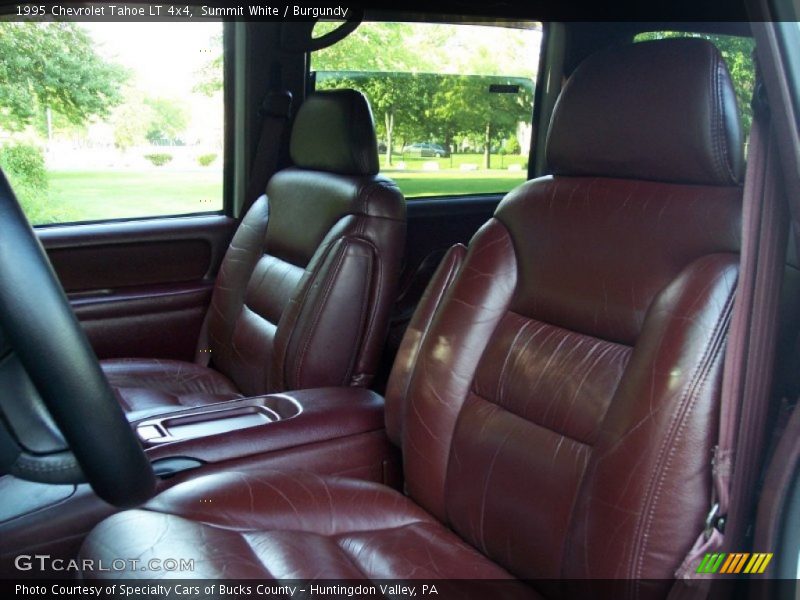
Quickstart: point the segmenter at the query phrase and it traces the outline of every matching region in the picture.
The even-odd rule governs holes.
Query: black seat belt
[[[291,114],[292,102],[292,95],[289,91],[280,89],[281,83],[280,67],[276,66],[273,70],[270,88],[263,100],[258,112],[261,122],[261,128],[256,150],[251,167],[242,214],[245,214],[252,204],[265,192],[268,181],[283,165],[286,160],[288,142],[286,138]]]
[[[279,64],[273,70],[270,89],[265,96],[258,112],[261,119],[261,130],[255,154],[253,159],[241,216],[245,215],[254,202],[265,193],[268,180],[287,162],[288,148],[287,132],[291,115],[292,99],[291,92],[284,90],[274,91],[273,86],[278,87],[281,81]],[[211,360],[206,317],[202,325],[194,362],[203,366],[209,366]]]

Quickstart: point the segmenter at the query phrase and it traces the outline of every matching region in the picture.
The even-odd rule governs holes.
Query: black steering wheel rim
[[[20,363],[77,461],[85,478],[100,497],[115,506],[134,506],[151,497],[156,486],[152,468],[115,395],[111,388],[54,272],[45,252],[27,220],[5,176],[0,171],[0,332]],[[12,402],[31,402],[29,398],[6,398]]]

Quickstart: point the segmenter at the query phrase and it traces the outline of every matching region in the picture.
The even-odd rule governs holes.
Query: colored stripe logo
[[[773,557],[773,553],[706,553],[699,565],[696,572],[704,574],[763,574]]]

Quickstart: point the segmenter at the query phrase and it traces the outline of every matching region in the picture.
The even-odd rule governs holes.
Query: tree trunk
[[[484,168],[488,171],[491,167],[491,135],[492,131],[490,122],[486,122],[485,137],[484,144],[485,142],[484,153]]]
[[[393,110],[386,112],[385,113],[385,123],[387,136],[386,159],[387,166],[392,166],[393,142],[394,114]]]

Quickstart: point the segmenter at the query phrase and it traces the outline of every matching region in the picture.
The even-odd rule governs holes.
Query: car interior
[[[765,3],[748,21],[549,21],[532,5],[509,16],[473,6],[474,14],[366,9],[341,22],[232,19],[221,24],[224,124],[219,210],[38,223],[9,173],[0,176],[0,577],[11,579],[155,579],[354,581],[434,581],[445,597],[624,598],[708,597],[712,589],[743,598],[747,590],[711,587],[734,581],[759,580],[764,597],[794,597],[800,551],[800,282],[797,228],[800,223],[800,69],[797,20]],[[434,85],[487,90],[494,107],[522,106],[496,136],[478,118],[478,136],[423,135],[426,120],[457,118],[431,107],[409,131],[377,91],[392,67],[356,77],[351,57],[376,23],[462,27],[538,37],[531,90],[507,73],[475,72],[453,80],[406,76],[403,86],[434,107]],[[90,568],[128,558],[191,561],[190,572]],[[507,189],[436,190],[431,180],[447,176],[449,185],[484,185],[492,167]],[[21,570],[19,557],[47,554],[50,564]],[[456,113],[479,99],[449,95]]]

